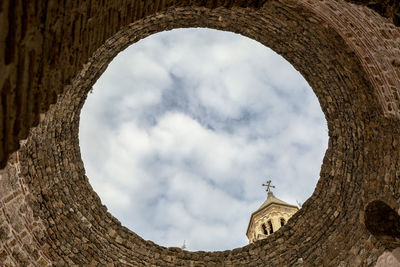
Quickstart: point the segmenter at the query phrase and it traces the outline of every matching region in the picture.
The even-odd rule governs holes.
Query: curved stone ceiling
[[[396,5],[379,14],[366,6],[330,0],[230,1],[180,1],[130,2],[121,0],[97,2],[66,1],[61,4],[55,1],[22,3],[3,2],[0,18],[8,27],[0,32],[2,57],[0,83],[2,87],[2,160],[19,146],[17,141],[26,137],[18,151],[12,154],[0,178],[0,263],[13,266],[44,265],[67,266],[114,265],[135,266],[373,266],[381,255],[399,246],[398,217],[394,216],[399,211],[400,187],[400,31],[396,25]],[[80,156],[78,137],[79,112],[91,87],[117,53],[133,43],[153,33],[178,27],[206,27],[240,33],[270,47],[288,60],[307,80],[317,96],[327,120],[330,138],[317,186],[312,196],[284,227],[269,238],[241,248],[220,252],[190,252],[175,248],[165,248],[143,239],[123,226],[109,214],[88,182]],[[377,229],[378,224],[393,225],[394,231]],[[41,116],[41,122],[27,134],[29,127],[38,123]]]

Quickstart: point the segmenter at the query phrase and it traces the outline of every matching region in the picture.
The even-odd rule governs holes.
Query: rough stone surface
[[[33,196],[27,186],[27,182],[21,172],[21,166],[18,153],[17,151],[10,158],[7,166],[4,170],[0,171],[0,266],[51,266],[51,261],[48,254],[47,245],[44,241],[44,232],[45,228],[40,218],[34,215],[32,205]]]
[[[4,167],[9,154],[19,148],[18,141],[26,138],[30,127],[35,126],[39,123],[40,115],[56,102],[57,97],[79,72],[90,57],[106,40],[131,23],[171,8],[186,7],[203,7],[211,9],[221,7],[230,9],[238,7],[256,10],[270,4],[268,0],[157,0],[153,1],[135,0],[105,0],[100,2],[79,0],[48,0],[44,1],[4,0],[0,4],[0,79],[1,96],[0,111],[2,118],[0,122],[0,167]],[[399,65],[399,60],[395,56],[399,52],[393,49],[391,57],[383,62],[375,61],[378,52],[382,49],[388,52],[393,44],[382,44],[382,42],[396,42],[397,36],[388,24],[400,26],[400,4],[398,0],[345,0],[364,7],[361,12],[351,13],[335,0],[294,0],[288,5],[305,5],[307,9],[319,8],[315,15],[337,30],[347,40],[357,36],[367,40],[354,44],[367,45],[377,45],[378,51],[370,49],[372,53],[360,55],[372,66],[370,77],[377,75],[377,84],[384,92],[383,99],[386,112],[399,114],[399,107],[391,100],[399,98],[396,79],[387,80],[388,75],[378,75],[375,71],[393,71],[393,66]],[[375,24],[382,19],[373,19],[378,13],[386,18],[384,25]],[[376,63],[383,64],[385,68],[376,68]],[[285,4],[286,1],[272,0]],[[368,14],[373,11],[374,15]]]
[[[400,248],[398,248],[394,250],[389,252],[390,251],[385,252],[379,257],[377,262],[376,267],[400,267]]]
[[[341,0],[203,1],[133,1],[117,0],[113,1],[51,0],[45,1],[5,0],[0,3],[0,83],[1,92],[0,115],[0,162],[5,163],[7,156],[19,147],[19,140],[27,138],[9,160],[0,177],[0,263],[6,266],[152,266],[374,266],[394,251],[400,240],[389,231],[370,228],[366,225],[379,225],[367,209],[377,201],[387,204],[389,214],[377,217],[385,219],[400,208],[400,28],[396,26],[396,5],[379,1],[386,9],[376,12],[362,1],[357,5]],[[206,27],[240,33],[261,42],[286,58],[307,80],[317,96],[327,120],[330,140],[321,169],[319,182],[313,194],[285,226],[267,238],[241,248],[218,252],[191,252],[162,247],[143,239],[122,225],[109,213],[89,184],[80,155],[78,132],[80,110],[91,87],[118,52],[150,34],[179,27]]]
[[[374,10],[383,16],[387,18],[391,18],[393,22],[396,26],[400,26],[400,1],[394,0],[350,0],[350,2],[358,4],[364,5]]]

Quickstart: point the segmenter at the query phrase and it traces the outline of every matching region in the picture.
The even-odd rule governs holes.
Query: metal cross
[[[271,180],[269,180],[265,183],[267,184],[262,184],[262,186],[266,186],[266,192],[270,192],[271,191],[270,188],[274,188],[276,187],[271,185]]]

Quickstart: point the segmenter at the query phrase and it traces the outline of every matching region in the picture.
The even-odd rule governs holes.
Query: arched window
[[[268,221],[269,231],[270,229],[270,234],[272,234],[274,232],[273,227],[271,221]]]
[[[268,235],[268,231],[266,225],[264,224],[262,224],[263,233],[266,235]]]
[[[281,226],[284,226],[286,222],[285,219],[281,218],[280,220]]]

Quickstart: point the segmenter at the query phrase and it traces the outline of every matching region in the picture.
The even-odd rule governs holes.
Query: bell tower
[[[266,186],[266,190],[268,194],[267,198],[263,204],[251,215],[249,223],[246,234],[249,240],[249,243],[252,243],[258,240],[263,239],[272,234],[285,224],[289,218],[299,210],[297,206],[287,203],[275,197],[270,188],[274,188],[276,187],[271,185],[271,180],[268,180],[266,184],[262,184],[262,186]]]

